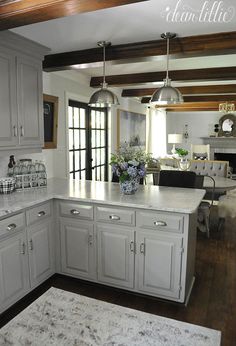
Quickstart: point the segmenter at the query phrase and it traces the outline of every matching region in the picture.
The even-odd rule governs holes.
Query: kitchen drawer
[[[140,228],[156,229],[157,230],[169,232],[181,233],[183,232],[184,220],[184,216],[182,215],[173,214],[156,212],[137,212],[137,226]]]
[[[97,221],[104,222],[108,222],[116,224],[129,225],[135,225],[135,213],[134,211],[125,209],[118,208],[102,207],[100,206],[96,208],[97,212]]]
[[[61,216],[68,217],[68,216],[71,217],[79,219],[93,220],[93,206],[84,204],[74,203],[60,203],[60,208],[59,206],[60,214]]]
[[[12,216],[0,221],[0,237],[4,235],[4,236],[20,230],[24,228],[25,226],[25,224],[24,213],[22,213]]]
[[[51,203],[49,202],[42,204],[30,209],[26,211],[26,219],[27,225],[31,225],[44,219],[50,216],[51,216]]]

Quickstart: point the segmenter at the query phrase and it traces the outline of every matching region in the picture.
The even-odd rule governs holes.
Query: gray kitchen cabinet
[[[148,294],[152,294],[161,297],[179,299],[180,297],[181,285],[180,287],[181,277],[182,251],[182,246],[183,240],[181,236],[173,234],[164,234],[160,232],[147,230],[137,231],[137,259],[138,263],[137,276],[137,287],[138,291]]]
[[[54,238],[52,222],[52,206],[50,202],[45,203],[37,206],[26,211],[27,234],[28,248],[29,260],[30,280],[31,288],[35,287],[44,281],[49,277],[55,272],[55,263]]]
[[[37,44],[11,32],[6,31],[0,33],[0,71],[1,75],[0,86],[0,97],[1,103],[0,116],[1,120],[0,137],[0,150],[7,152],[12,149],[26,151],[31,148],[37,151],[42,148],[44,140],[43,137],[43,115],[42,82],[42,63],[43,57],[49,50],[45,47]]]
[[[97,236],[98,242],[97,246],[98,256],[98,281],[107,284],[128,288],[134,288],[134,265],[135,255],[134,253],[135,249],[135,234],[134,229],[130,228],[129,229],[121,226],[107,225],[103,225],[99,224],[97,227]]]
[[[0,221],[0,297],[0,311],[4,310],[14,303],[26,294],[29,289],[29,273],[28,260],[27,243],[24,219],[24,214],[19,214]]]
[[[96,239],[94,234],[94,230],[93,223],[74,219],[70,218],[60,218],[60,230],[61,252],[61,269],[62,273],[90,280],[96,279]]]

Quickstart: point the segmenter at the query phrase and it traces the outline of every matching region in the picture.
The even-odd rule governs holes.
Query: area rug
[[[219,346],[221,337],[219,331],[214,330],[158,316],[119,306],[61,290],[52,287],[0,330],[0,345],[9,346],[30,346],[47,346],[51,345],[56,346],[147,346],[151,345],[160,346]]]

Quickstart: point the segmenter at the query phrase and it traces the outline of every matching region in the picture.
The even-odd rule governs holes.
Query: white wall
[[[167,112],[167,116],[166,120],[167,122],[166,126],[167,130],[167,134],[170,133],[185,133],[185,125],[186,123],[188,126],[189,139],[183,139],[183,143],[175,146],[177,147],[181,147],[185,149],[190,150],[191,144],[203,144],[201,137],[208,137],[214,134],[214,124],[219,123],[219,119],[223,114],[219,112],[215,111],[209,111],[205,112]],[[168,143],[168,152],[170,152],[172,145]]]

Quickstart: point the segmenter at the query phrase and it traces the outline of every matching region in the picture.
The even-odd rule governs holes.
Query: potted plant
[[[178,165],[181,170],[188,170],[190,166],[191,163],[190,162],[186,157],[188,154],[188,150],[181,148],[176,148],[176,152],[177,154],[180,158],[180,160],[178,160]]]
[[[112,172],[118,176],[120,184],[121,191],[125,194],[132,194],[136,192],[139,185],[140,178],[144,178],[146,174],[146,170],[145,166],[150,158],[150,154],[148,154],[142,149],[137,149],[133,147],[127,145],[120,148],[115,154],[111,154],[110,164],[112,167]]]

